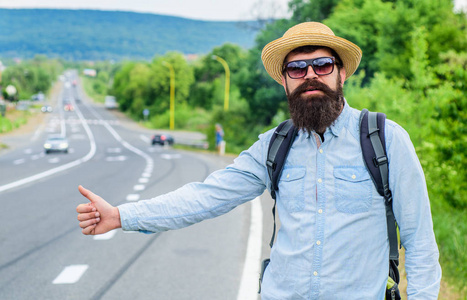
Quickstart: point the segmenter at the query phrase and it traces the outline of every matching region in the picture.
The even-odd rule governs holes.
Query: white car
[[[43,146],[44,146],[45,153],[47,154],[51,152],[61,152],[68,153],[68,149],[69,145],[67,138],[60,135],[52,135],[48,137]]]

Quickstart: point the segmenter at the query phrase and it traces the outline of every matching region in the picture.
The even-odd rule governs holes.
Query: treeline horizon
[[[235,43],[244,48],[248,48],[254,45],[254,37],[261,26],[259,22],[253,21],[207,21],[157,14],[120,11],[49,9],[0,9],[0,57],[7,58],[22,58],[29,59],[38,54],[53,58],[59,58],[71,61],[100,60],[149,60],[155,55],[160,55],[173,50],[186,54],[198,55],[207,53],[214,47],[229,42]]]

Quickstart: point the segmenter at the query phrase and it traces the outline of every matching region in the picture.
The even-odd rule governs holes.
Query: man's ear
[[[341,83],[342,88],[346,79],[346,72],[344,67],[342,67],[341,69],[340,67],[339,77],[340,75]]]

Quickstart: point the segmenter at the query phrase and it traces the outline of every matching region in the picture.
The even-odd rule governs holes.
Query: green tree
[[[267,25],[265,29],[258,34],[255,45],[249,52],[246,62],[247,69],[239,76],[238,84],[243,98],[247,100],[250,110],[254,116],[255,122],[265,125],[269,125],[279,110],[287,111],[287,103],[283,87],[272,79],[265,70],[261,60],[261,52],[265,45],[275,39],[280,37],[292,26],[296,24],[294,21],[282,19]]]
[[[293,12],[292,19],[298,23],[303,22],[313,21],[320,22],[329,17],[329,16],[333,11],[335,6],[338,4],[339,0],[324,0],[320,1],[306,0],[291,0],[288,5],[289,5],[289,9]]]
[[[368,81],[376,71],[382,71],[388,76],[396,76],[411,79],[412,73],[408,67],[413,50],[411,40],[411,34],[416,28],[423,27],[430,33],[427,37],[427,42],[430,46],[427,51],[430,66],[439,64],[439,54],[448,50],[462,51],[467,45],[467,37],[465,33],[466,21],[465,15],[453,13],[453,5],[451,0],[429,0],[425,1],[407,0],[384,1],[380,0],[343,0],[337,5],[329,18],[323,21],[334,30],[335,34],[351,40],[362,48],[363,59],[359,70],[365,70],[366,77],[364,83]]]

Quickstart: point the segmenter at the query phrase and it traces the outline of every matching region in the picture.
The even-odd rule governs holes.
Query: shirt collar
[[[344,105],[343,109],[340,114],[336,120],[329,128],[331,132],[334,136],[339,136],[339,134],[346,125],[348,121],[350,114],[350,108],[345,99],[344,100]]]

